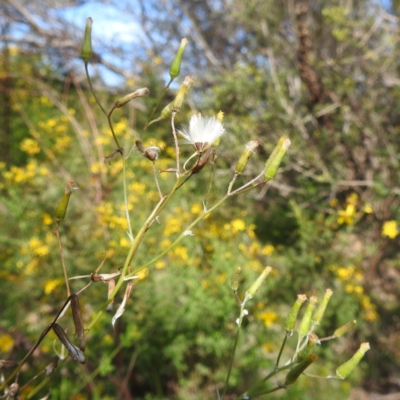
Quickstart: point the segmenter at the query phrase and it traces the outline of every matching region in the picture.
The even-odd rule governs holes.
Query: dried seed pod
[[[71,303],[72,316],[73,318],[75,329],[75,333],[77,336],[79,344],[79,348],[84,352],[85,348],[84,331],[84,328],[82,319],[81,310],[78,297],[76,294],[72,294],[70,299]]]
[[[53,330],[62,344],[66,347],[70,354],[72,358],[82,364],[86,363],[85,357],[82,351],[76,346],[72,344],[72,343],[65,332],[61,326],[56,323],[53,326]]]

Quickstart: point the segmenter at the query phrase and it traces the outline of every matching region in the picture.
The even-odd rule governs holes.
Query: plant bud
[[[315,354],[311,354],[308,356],[302,361],[291,369],[288,373],[285,380],[284,385],[284,386],[288,386],[293,384],[305,370],[307,368],[313,363],[317,360],[317,356]]]
[[[316,297],[315,296],[311,296],[309,300],[309,303],[306,310],[298,329],[299,337],[302,338],[306,336],[309,333],[310,329],[312,313],[313,313],[315,306],[318,301]]]
[[[282,137],[279,141],[277,145],[268,159],[265,165],[264,182],[268,182],[274,178],[277,172],[283,157],[291,144],[291,142],[288,138]]]
[[[85,63],[89,62],[92,56],[92,52],[91,33],[93,20],[90,16],[88,19],[87,17],[86,23],[84,39],[81,51],[81,55]]]
[[[350,360],[346,362],[340,366],[336,369],[336,377],[342,379],[346,379],[349,375],[354,369],[358,364],[363,357],[366,352],[370,349],[369,343],[365,342],[360,345],[360,347]]]
[[[177,54],[174,60],[171,65],[170,70],[170,74],[171,80],[175,79],[179,74],[180,72],[181,64],[183,55],[185,48],[188,43],[188,40],[184,37],[181,41],[180,46],[177,52]]]
[[[68,206],[69,199],[73,191],[80,189],[78,188],[73,180],[71,180],[66,184],[63,197],[62,198],[58,204],[56,210],[55,214],[56,220],[57,222],[62,221],[65,217]]]
[[[332,335],[335,337],[340,337],[342,336],[350,330],[357,324],[356,320],[354,320],[349,322],[335,330],[334,334]]]
[[[185,96],[187,92],[192,86],[194,82],[194,81],[193,77],[189,76],[187,76],[184,81],[179,90],[173,102],[173,111],[179,111],[182,105]]]
[[[314,348],[315,344],[320,344],[320,342],[317,336],[313,333],[312,332],[309,336],[309,340],[306,347],[301,351],[298,353],[297,357],[297,361],[301,362],[302,361],[308,357],[312,352]]]
[[[268,266],[268,267],[265,268],[261,274],[248,290],[246,291],[245,296],[244,302],[245,302],[253,297],[263,282],[269,274],[271,272],[272,268]]]
[[[235,292],[236,292],[239,286],[239,277],[241,269],[241,267],[237,267],[236,271],[235,272],[232,277],[231,282],[231,289]]]
[[[133,99],[139,97],[147,95],[149,93],[149,89],[147,88],[140,88],[133,92],[122,97],[115,102],[114,106],[117,108],[121,107]]]
[[[160,150],[160,148],[155,146],[151,146],[147,148],[145,148],[141,142],[142,141],[137,140],[135,143],[137,148],[142,154],[145,157],[154,162],[154,161],[158,159],[158,154]]]
[[[295,326],[298,313],[301,306],[307,299],[306,295],[304,294],[299,294],[286,320],[285,325],[285,330],[290,337],[293,333]]]
[[[245,148],[241,155],[239,160],[236,166],[235,173],[238,174],[244,173],[243,172],[249,160],[254,153],[259,144],[259,142],[255,140],[252,140],[245,145]]]
[[[313,316],[311,321],[313,326],[319,325],[322,318],[326,309],[328,303],[333,293],[331,289],[327,289],[325,293],[322,301],[319,305]]]

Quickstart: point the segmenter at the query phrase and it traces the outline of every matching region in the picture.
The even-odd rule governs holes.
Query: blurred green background
[[[1,4],[0,107],[0,303],[0,359],[21,360],[63,304],[66,297],[53,214],[66,182],[73,178],[80,188],[71,198],[67,216],[60,229],[69,276],[89,275],[107,258],[100,272],[111,273],[122,267],[129,247],[124,209],[121,161],[116,157],[104,164],[104,158],[115,149],[107,122],[93,101],[79,57],[86,17],[92,16],[94,56],[89,67],[97,94],[108,110],[120,96],[144,86],[150,88],[150,96],[133,101],[113,114],[115,132],[127,153],[138,139],[162,149],[156,169],[174,168],[174,145],[169,120],[143,128],[168,79],[168,70],[183,36],[189,39],[179,77],[159,108],[170,102],[185,75],[192,75],[196,82],[175,122],[186,125],[194,111],[211,116],[223,110],[225,131],[213,168],[208,166],[181,188],[148,233],[134,261],[134,266],[144,264],[166,248],[201,213],[205,200],[209,206],[225,194],[244,144],[253,139],[260,141],[260,147],[237,182],[242,185],[260,172],[280,136],[287,136],[293,141],[277,177],[267,186],[233,198],[203,222],[171,252],[149,268],[148,276],[135,285],[124,314],[112,328],[110,315],[105,315],[87,335],[86,366],[81,366],[67,358],[36,395],[38,399],[51,392],[50,399],[216,399],[224,381],[233,344],[239,307],[229,283],[236,268],[242,267],[240,297],[267,264],[275,269],[250,304],[237,352],[227,398],[233,399],[271,371],[284,335],[283,323],[298,293],[321,296],[328,287],[335,292],[317,336],[327,336],[344,323],[356,318],[357,328],[341,340],[322,344],[318,361],[309,373],[332,376],[337,366],[351,357],[361,342],[370,342],[371,349],[349,379],[342,382],[301,377],[288,391],[278,391],[272,398],[295,399],[355,399],[399,392],[399,292],[399,147],[400,50],[398,38],[400,10],[399,1],[272,1],[140,0],[128,2],[46,1],[6,1]],[[158,202],[158,196],[151,163],[132,150],[127,171],[130,211],[135,233]],[[46,366],[54,354],[52,333],[31,357],[18,378],[21,386]],[[107,284],[95,283],[80,296],[86,326],[107,298]],[[164,174],[159,179],[164,194],[175,183],[173,174]],[[71,281],[75,292],[88,282],[88,278]],[[34,381],[21,395],[27,399],[40,382]],[[192,154],[188,146],[182,146],[183,160]],[[73,324],[67,319],[63,323],[72,334]]]

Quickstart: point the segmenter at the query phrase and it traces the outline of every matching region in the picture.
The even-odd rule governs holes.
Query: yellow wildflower
[[[382,236],[384,236],[388,237],[392,239],[396,237],[398,234],[397,221],[393,220],[389,220],[391,221],[387,221],[383,224],[382,231]]]

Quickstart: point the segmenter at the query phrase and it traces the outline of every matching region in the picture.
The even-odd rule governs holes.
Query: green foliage
[[[130,377],[127,390],[142,399],[217,397],[215,390],[225,379],[236,330],[235,321],[241,309],[230,289],[230,278],[238,266],[242,268],[239,296],[252,284],[267,263],[275,269],[248,309],[249,317],[244,320],[229,386],[241,394],[273,368],[283,334],[283,324],[297,293],[321,294],[327,286],[335,292],[318,333],[325,337],[350,320],[359,320],[360,337],[370,336],[377,346],[385,346],[384,359],[375,351],[370,371],[359,369],[366,377],[388,372],[397,359],[390,319],[397,313],[396,288],[386,270],[395,276],[398,268],[397,195],[398,157],[398,86],[385,86],[386,72],[394,72],[395,46],[392,32],[384,25],[370,29],[375,21],[367,6],[349,10],[332,2],[313,11],[309,35],[314,35],[307,59],[324,87],[324,95],[315,103],[309,100],[311,86],[300,73],[296,55],[296,22],[282,10],[273,10],[264,2],[253,2],[247,7],[243,6],[228,18],[252,32],[243,36],[248,51],[240,54],[230,68],[211,71],[205,78],[214,85],[202,88],[194,97],[204,113],[210,116],[222,109],[229,137],[222,141],[214,164],[188,179],[151,227],[149,235],[144,238],[132,268],[144,266],[169,247],[200,213],[224,194],[244,144],[253,138],[264,142],[236,183],[243,184],[259,173],[280,135],[289,136],[294,144],[266,198],[247,194],[229,199],[227,204],[192,228],[194,236],[188,236],[150,266],[149,276],[135,286],[125,311],[112,330],[108,315],[95,323],[88,333],[87,365],[94,378],[87,377],[78,366],[67,359],[49,382],[53,398],[80,398],[80,391],[94,398],[115,398],[125,377]],[[66,182],[73,177],[81,190],[75,192],[60,230],[69,276],[93,273],[106,254],[106,261],[99,273],[111,273],[123,267],[130,244],[124,207],[122,178],[123,164],[118,154],[104,163],[104,158],[116,149],[105,117],[98,111],[90,93],[77,82],[67,89],[59,71],[53,71],[39,55],[31,62],[23,62],[15,49],[11,64],[16,76],[12,92],[12,135],[9,158],[0,163],[2,199],[0,205],[0,298],[3,302],[1,352],[7,358],[22,359],[66,299],[57,241],[54,232],[53,213]],[[150,63],[143,65],[142,80],[153,95],[140,100],[147,114],[132,105],[115,111],[112,117],[115,134],[128,155],[136,140],[161,148],[157,169],[174,168],[174,144],[169,122],[151,125],[145,133],[142,129],[162,92],[159,72]],[[135,236],[159,200],[151,162],[132,149],[125,163],[128,201]],[[309,399],[337,393],[337,398],[347,398],[350,386],[345,382],[322,381],[303,377],[286,392],[278,391],[280,398]],[[104,308],[107,296],[107,284],[95,283],[82,293],[85,325],[90,326],[97,311]],[[327,376],[349,355],[339,346],[324,346],[312,373]],[[23,377],[24,382],[42,368],[53,353],[54,335],[42,342],[39,353],[32,356]],[[168,193],[174,182],[174,173],[162,173],[159,179],[162,193]],[[113,104],[119,96],[96,91],[102,104]],[[189,112],[185,108],[177,115],[176,124],[188,124]],[[78,291],[88,280],[71,280],[72,292]],[[269,28],[268,35],[253,21],[264,18]],[[173,101],[175,94],[168,92],[157,110]],[[184,160],[191,155],[188,147],[180,146]],[[115,309],[122,300],[122,288],[117,296]],[[122,351],[109,359],[119,345]],[[356,347],[349,338],[348,349]],[[354,382],[363,379],[360,371]],[[74,329],[69,320],[68,333]]]

